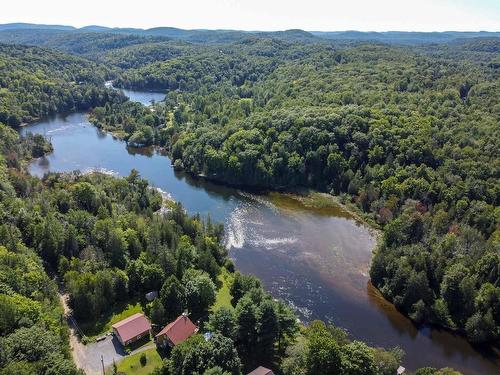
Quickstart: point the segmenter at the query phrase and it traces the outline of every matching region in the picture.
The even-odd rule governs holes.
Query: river
[[[385,301],[369,282],[368,272],[373,249],[376,242],[372,232],[341,209],[309,209],[292,197],[279,194],[257,195],[196,179],[173,170],[169,158],[153,149],[139,149],[127,148],[125,143],[97,129],[89,123],[84,113],[78,112],[66,115],[58,115],[25,127],[21,131],[43,134],[52,140],[54,152],[46,157],[33,161],[29,168],[31,174],[41,176],[50,171],[56,172],[98,170],[126,177],[133,167],[153,185],[168,193],[191,213],[198,212],[226,224],[226,244],[237,268],[242,272],[257,275],[273,295],[287,300],[303,320],[324,319],[346,329],[353,338],[362,340],[372,345],[388,348],[399,346],[406,352],[403,365],[409,369],[427,366],[440,367],[451,367],[471,375],[499,374],[500,370],[500,355],[494,348],[477,350],[461,337],[448,332],[427,327],[417,327]],[[131,99],[146,104],[163,99],[163,94],[126,90],[125,94]]]

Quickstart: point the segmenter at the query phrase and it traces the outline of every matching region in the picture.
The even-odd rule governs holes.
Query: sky
[[[302,0],[137,0],[2,0],[0,15],[0,23],[21,22],[48,24],[61,24],[79,27],[90,25],[97,25],[113,27],[127,27],[148,28],[160,26],[169,26],[190,29],[223,29],[271,31],[295,28],[313,31],[359,30],[364,31],[445,31],[449,30],[464,31],[500,31],[500,0]]]

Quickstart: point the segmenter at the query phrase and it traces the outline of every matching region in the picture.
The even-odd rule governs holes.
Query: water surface
[[[125,176],[134,168],[153,185],[167,192],[191,213],[200,212],[226,224],[226,244],[239,270],[258,276],[271,293],[288,301],[303,320],[319,319],[328,320],[348,330],[352,337],[363,340],[373,345],[389,348],[398,345],[407,353],[403,364],[410,369],[426,366],[453,367],[467,374],[499,374],[500,364],[499,355],[491,350],[478,351],[463,339],[447,332],[423,327],[418,329],[390,304],[386,302],[368,282],[368,271],[375,240],[369,229],[357,222],[345,212],[313,209],[305,207],[298,201],[287,196],[275,194],[258,196],[201,180],[195,180],[184,174],[173,172],[169,158],[151,149],[127,149],[126,144],[98,130],[89,123],[84,113],[74,113],[66,116],[60,115],[37,123],[21,130],[42,134],[50,138],[55,150],[52,154],[34,161],[30,166],[30,173],[41,176],[49,171],[102,170]],[[147,93],[137,93],[143,103],[148,103]]]
[[[131,101],[138,102],[144,105],[148,106],[155,102],[159,102],[163,100],[166,96],[165,92],[159,91],[141,91],[131,90],[119,88],[115,88],[112,83],[112,81],[106,81],[105,86],[109,88],[113,88],[121,92],[131,100]]]

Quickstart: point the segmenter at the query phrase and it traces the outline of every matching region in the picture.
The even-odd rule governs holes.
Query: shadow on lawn
[[[125,347],[125,352],[129,353],[134,351],[134,350],[138,349],[143,346],[148,344],[149,343],[153,343],[150,336],[146,336],[130,344]],[[122,345],[116,340],[120,346]]]

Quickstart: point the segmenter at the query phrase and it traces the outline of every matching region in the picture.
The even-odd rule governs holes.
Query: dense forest
[[[59,287],[48,275],[37,250],[33,248],[21,230],[25,228],[23,221],[27,218],[31,218],[40,220],[43,214],[42,207],[35,202],[28,199],[30,194],[43,195],[43,189],[39,181],[22,173],[23,163],[36,154],[35,143],[28,139],[21,139],[15,130],[0,124],[0,201],[1,211],[0,226],[0,374],[79,374],[69,355],[67,327],[60,322],[63,311],[57,292]],[[51,149],[42,138],[37,147],[47,150]]]
[[[284,37],[245,35],[225,44],[192,44],[156,36],[103,33],[39,33],[38,40],[20,41],[17,32],[10,41],[65,49],[76,56],[46,48],[0,44],[0,123],[14,127],[52,113],[89,109],[91,121],[136,146],[157,144],[170,152],[175,167],[225,183],[252,188],[288,190],[305,187],[335,194],[356,205],[383,233],[370,270],[372,282],[388,300],[418,323],[427,322],[465,333],[472,342],[498,342],[500,335],[499,149],[500,93],[500,39],[469,39],[441,46],[429,45],[411,48],[364,42],[346,43],[312,41],[296,31]],[[136,299],[150,290],[160,290],[159,297],[145,309],[153,323],[162,326],[187,308],[201,322],[202,330],[215,333],[210,341],[197,334],[173,350],[156,374],[237,374],[263,363],[284,374],[394,374],[404,353],[397,349],[388,351],[350,340],[344,331],[319,321],[301,327],[289,306],[265,293],[258,279],[235,272],[222,244],[223,226],[196,216],[190,217],[179,203],[167,202],[134,171],[124,180],[99,174],[51,174],[41,180],[25,174],[26,161],[51,151],[51,145],[38,135],[21,138],[12,128],[0,124],[0,300],[0,374],[78,374],[69,356],[66,326],[59,301],[57,280],[64,286],[76,319],[91,325],[118,304]],[[118,92],[103,85],[110,78],[116,86],[169,91],[166,100],[148,107],[128,101]],[[222,272],[231,273],[231,307],[212,311]],[[454,374],[452,370],[421,369],[416,374]]]
[[[84,110],[110,102],[124,100],[117,92],[104,89],[103,85],[105,80],[111,73],[109,69],[88,60],[46,49],[0,44],[0,122],[15,127],[20,125],[51,114],[76,110]]]
[[[257,364],[268,363],[289,373],[317,373],[314,367],[322,363],[336,369],[357,374],[391,374],[400,363],[402,353],[371,348],[360,342],[350,342],[343,331],[319,322],[302,332],[290,307],[266,294],[257,278],[236,273],[231,284],[232,308],[222,308],[209,313],[209,307],[214,303],[222,268],[235,272],[221,241],[223,226],[196,217],[189,217],[180,204],[167,201],[133,170],[127,178],[119,179],[100,174],[49,174],[42,180],[26,175],[26,161],[52,151],[51,145],[40,135],[21,138],[15,130],[0,123],[0,202],[1,206],[0,233],[0,369],[1,375],[38,374],[63,375],[79,374],[69,355],[68,332],[58,294],[60,287],[67,293],[74,317],[82,324],[94,324],[117,304],[133,300],[152,290],[160,290],[160,297],[147,306],[147,313],[156,327],[161,327],[187,309],[213,336],[208,342],[200,335],[196,335],[175,349],[158,370],[157,374],[227,373],[237,374]],[[27,71],[10,69],[11,77],[20,72],[23,80],[4,80],[4,90],[13,93],[21,93],[29,87],[36,87],[42,77],[53,93],[62,93],[67,83],[57,77],[64,77],[65,70],[83,71],[88,62],[79,67],[72,57],[61,56],[72,64],[62,64],[57,75],[49,61],[62,55],[39,49],[5,46],[4,59],[27,61],[35,53],[39,55],[39,62],[30,62]],[[54,102],[51,95],[27,99],[23,108],[27,122],[43,114],[38,107],[49,108]],[[89,71],[89,87],[102,95],[102,100],[112,106],[115,95],[101,87],[102,80],[99,69]],[[9,116],[19,110],[8,95],[2,103]],[[317,352],[327,350],[326,358],[316,358]],[[294,348],[298,339],[301,343],[300,353]],[[318,340],[323,335],[331,336],[329,341]],[[303,345],[311,346],[307,352],[302,351]],[[50,111],[63,110],[54,105]],[[150,127],[159,125],[146,123]]]
[[[259,188],[286,189],[304,186],[337,194],[356,204],[384,229],[384,235],[372,265],[371,280],[391,302],[417,322],[427,322],[462,331],[474,342],[496,341],[500,338],[498,211],[498,164],[500,105],[498,101],[500,86],[498,63],[499,39],[461,41],[439,49],[433,46],[416,49],[370,44],[340,48],[322,44],[306,45],[269,39],[248,39],[235,44],[129,69],[116,80],[116,85],[169,90],[166,101],[139,117],[131,104],[98,108],[94,112],[94,122],[137,144],[158,144],[169,149],[176,168],[234,185]]]

